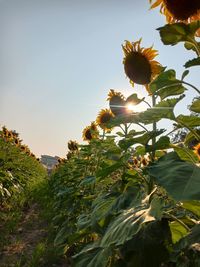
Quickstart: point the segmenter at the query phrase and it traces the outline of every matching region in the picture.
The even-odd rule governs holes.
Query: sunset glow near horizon
[[[72,139],[82,143],[82,130],[94,120],[101,109],[108,108],[107,95],[111,87],[127,96],[136,92],[140,98],[148,95],[142,86],[132,87],[125,75],[122,62],[123,56],[121,45],[125,40],[135,41],[142,37],[142,46],[149,47],[153,44],[155,48],[159,51],[159,55],[156,59],[164,66],[175,69],[179,78],[184,70],[183,66],[186,61],[195,57],[192,51],[186,51],[181,44],[174,47],[164,46],[161,42],[157,28],[165,25],[165,17],[159,14],[159,9],[150,11],[148,0],[136,1],[105,0],[99,1],[88,0],[84,1],[54,0],[35,1],[19,0],[0,0],[0,33],[1,37],[0,52],[0,125],[18,131],[22,140],[38,157],[42,154],[65,156],[67,152],[67,142]],[[196,94],[189,89],[185,98],[176,108],[175,112],[186,114],[189,112],[182,107],[188,105]],[[190,69],[190,76],[188,81],[198,86],[197,71],[195,67]],[[166,128],[166,121],[160,123],[161,128]]]

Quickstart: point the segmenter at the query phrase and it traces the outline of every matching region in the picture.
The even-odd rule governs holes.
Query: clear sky
[[[191,52],[186,52],[181,44],[175,47],[164,46],[161,42],[159,35],[155,29],[165,24],[165,18],[159,14],[159,9],[149,11],[149,0],[25,0],[0,0],[0,118],[0,124],[16,130],[24,141],[37,156],[44,154],[65,156],[67,149],[67,141],[71,139],[82,143],[82,129],[94,120],[101,108],[108,108],[106,100],[108,92],[110,88],[118,89],[127,96],[136,91],[140,96],[145,95],[145,90],[139,87],[132,88],[124,74],[122,62],[123,56],[121,45],[125,40],[135,41],[142,37],[144,46],[154,46],[159,52],[158,61],[169,68],[175,68],[180,76],[184,69],[183,63],[196,56]],[[185,107],[195,95],[190,90],[186,97],[177,108],[176,112],[187,113]],[[197,71],[194,67],[188,81],[198,86]]]

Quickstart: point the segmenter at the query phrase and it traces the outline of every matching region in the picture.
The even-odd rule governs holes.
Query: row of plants
[[[20,194],[26,186],[31,180],[36,179],[40,176],[46,175],[46,171],[40,163],[38,158],[31,152],[27,145],[22,144],[22,140],[20,140],[19,135],[16,131],[9,130],[4,126],[0,132],[0,204],[3,208],[10,200],[12,203],[12,197],[16,194]]]
[[[134,42],[126,41],[122,46],[124,54],[123,62],[125,74],[129,78],[132,85],[140,83],[146,90],[146,96],[140,99],[135,92],[126,98],[121,92],[111,89],[108,95],[109,108],[101,110],[96,120],[83,130],[83,140],[89,142],[85,146],[69,140],[68,147],[69,151],[66,157],[53,172],[50,182],[54,204],[55,216],[52,221],[54,228],[57,233],[54,242],[55,247],[63,254],[70,258],[73,266],[80,267],[132,266],[137,267],[195,267],[200,266],[200,117],[200,90],[186,80],[189,73],[189,68],[200,65],[200,43],[197,38],[200,28],[200,23],[199,19],[200,9],[199,1],[166,1],[158,0],[152,3],[152,8],[160,6],[162,13],[166,15],[169,23],[158,29],[162,42],[166,45],[175,45],[182,42],[187,50],[191,50],[196,54],[195,58],[185,63],[182,77],[178,78],[175,71],[162,66],[155,58],[158,53],[153,47],[145,48],[141,46],[141,40]],[[194,90],[196,96],[191,103],[188,103],[189,115],[175,114],[174,110],[176,105],[180,105],[189,90]],[[167,129],[159,129],[159,122],[164,119],[169,121]],[[134,107],[145,103],[147,107],[143,112],[136,112]]]

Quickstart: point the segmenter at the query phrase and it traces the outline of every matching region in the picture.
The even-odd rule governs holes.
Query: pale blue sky
[[[82,129],[95,119],[100,109],[108,107],[106,100],[109,89],[114,88],[119,90],[126,95],[137,92],[142,96],[146,92],[140,87],[132,88],[124,74],[122,62],[123,56],[121,45],[125,39],[133,41],[143,37],[143,46],[149,46],[154,45],[160,54],[157,58],[163,65],[176,69],[179,75],[185,69],[181,66],[189,59],[194,57],[193,53],[185,51],[182,45],[171,47],[162,45],[158,33],[155,29],[165,24],[165,18],[159,14],[159,10],[149,11],[148,0],[128,0],[124,1],[118,0],[27,0],[0,0],[0,124],[19,132],[24,141],[36,155],[45,154],[64,156],[67,150],[67,141],[71,139],[82,142]],[[177,108],[176,112],[187,112],[185,107],[195,95],[189,91],[186,98]],[[188,80],[198,86],[197,71],[194,67]]]

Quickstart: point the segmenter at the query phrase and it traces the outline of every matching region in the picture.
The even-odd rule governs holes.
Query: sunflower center
[[[85,136],[87,140],[91,140],[92,139],[92,135],[90,129],[89,129],[85,132]]]
[[[109,113],[105,113],[105,115],[104,113],[100,119],[100,123],[103,124],[109,122],[111,118],[111,115]]]
[[[151,78],[152,71],[151,70],[151,66],[147,58],[139,52],[132,52],[125,58],[124,62],[124,66],[125,72],[129,79],[134,82],[138,84],[147,84],[150,82]]]
[[[191,16],[195,15],[200,7],[200,1],[198,0],[164,0],[165,3],[167,8],[172,15],[173,15],[175,19],[180,20],[185,20],[189,18]]]
[[[125,110],[125,102],[120,96],[116,95],[111,98],[109,103],[110,107],[111,110],[114,115],[117,116],[123,114]]]

